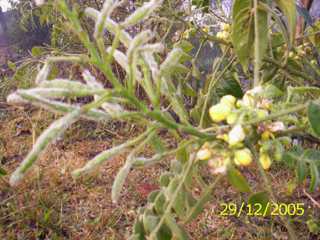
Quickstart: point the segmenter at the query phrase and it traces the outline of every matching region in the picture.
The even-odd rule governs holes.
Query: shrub
[[[215,60],[210,77],[206,79],[202,88],[194,94],[187,81],[190,75],[197,76],[195,64],[190,71],[185,62],[195,61],[189,56],[190,44],[186,39],[177,42],[172,48],[168,49],[160,42],[155,41],[155,32],[145,29],[132,38],[126,29],[154,15],[158,8],[164,3],[160,0],[154,0],[145,3],[121,22],[116,22],[109,17],[119,3],[111,0],[106,0],[100,12],[88,7],[84,13],[96,22],[92,38],[83,28],[76,9],[71,10],[64,1],[59,0],[56,7],[64,16],[88,53],[48,57],[35,80],[38,87],[26,90],[18,90],[7,98],[9,103],[30,103],[64,115],[44,131],[22,163],[11,176],[10,184],[14,186],[20,182],[42,152],[72,124],[81,118],[97,121],[107,121],[111,119],[127,119],[146,126],[145,132],[135,138],[99,154],[81,168],[73,171],[72,176],[76,178],[94,171],[110,158],[128,148],[133,148],[115,178],[111,194],[114,202],[118,201],[126,178],[132,168],[148,166],[159,162],[168,156],[172,157],[170,171],[164,173],[159,179],[161,188],[149,195],[148,204],[140,210],[133,228],[131,239],[187,239],[188,235],[180,224],[189,222],[197,217],[219,182],[225,177],[238,191],[252,194],[251,198],[263,202],[267,199],[277,202],[266,172],[278,161],[293,166],[297,173],[297,181],[301,182],[311,174],[310,190],[314,191],[319,186],[319,152],[314,149],[303,149],[292,144],[292,133],[301,132],[320,137],[320,130],[317,121],[320,117],[319,88],[305,85],[313,83],[314,79],[301,70],[305,67],[297,57],[300,49],[294,47],[296,11],[294,1],[276,1],[270,5],[262,1],[234,1],[232,26],[223,25],[222,33],[213,36],[191,24],[192,28],[203,31],[203,39],[219,43],[223,54]],[[87,70],[83,71],[83,83],[69,79],[48,80],[51,66],[62,61],[75,63],[85,66],[93,66],[100,70],[111,83],[113,88],[106,88]],[[258,168],[268,194],[254,193],[242,173],[251,164]],[[179,144],[177,148],[167,149],[163,146],[159,132],[164,128],[174,136]],[[64,98],[79,98],[93,95],[93,101],[82,106],[66,103]],[[117,62],[127,74],[122,83],[111,70],[113,61]],[[155,155],[149,158],[139,155],[146,145],[153,145],[157,150]],[[112,44],[106,49],[103,39],[104,28],[113,34]],[[297,239],[294,230],[286,218],[282,217],[290,238]],[[136,95],[136,89],[139,85],[149,98],[141,101]],[[250,86],[243,94],[239,75],[249,81]],[[190,110],[186,106],[186,98],[192,95],[196,103]],[[279,8],[288,21],[285,26],[276,13]],[[212,173],[209,182],[203,179],[207,168]],[[199,196],[192,194],[195,186],[202,190]],[[305,47],[314,46],[310,43],[300,46],[303,52]],[[233,76],[232,81],[227,76]]]

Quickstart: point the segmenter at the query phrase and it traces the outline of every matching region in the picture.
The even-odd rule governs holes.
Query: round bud
[[[207,160],[211,158],[212,154],[210,150],[206,148],[204,149],[200,149],[197,153],[197,159],[202,160]]]
[[[229,115],[231,111],[231,107],[229,105],[220,103],[213,106],[209,109],[209,114],[211,118],[214,122],[220,122],[226,120],[227,116]]]
[[[232,107],[234,106],[236,102],[236,98],[234,96],[230,95],[226,95],[222,97],[220,101],[220,103],[225,104],[227,104],[231,106]]]
[[[242,126],[240,124],[236,124],[229,133],[228,136],[228,142],[230,146],[234,146],[242,142],[245,138],[245,133]]]
[[[317,61],[313,59],[313,61],[312,59],[310,63],[312,64],[310,65],[315,65],[313,66],[317,65]]]
[[[225,31],[229,32],[231,29],[231,28],[230,24],[223,23],[221,24],[221,28],[224,32]]]
[[[243,166],[247,166],[251,164],[252,162],[252,156],[251,151],[247,148],[246,148],[239,150],[235,151],[234,156],[235,156],[234,160],[237,165]]]
[[[263,154],[260,154],[259,161],[261,164],[263,168],[263,169],[268,170],[270,167],[272,163],[271,159],[269,155],[265,153],[261,153]]]
[[[229,125],[235,124],[238,118],[238,114],[234,112],[231,112],[228,116],[226,120]]]

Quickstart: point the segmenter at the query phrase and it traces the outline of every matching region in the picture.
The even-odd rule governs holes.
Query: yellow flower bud
[[[290,51],[289,54],[289,58],[293,58],[295,54],[293,53],[295,52]]]
[[[233,127],[233,129],[229,132],[228,137],[228,142],[230,146],[234,146],[242,142],[245,138],[245,133],[242,126],[239,124],[238,124]]]
[[[210,32],[209,31],[209,27],[207,25],[205,28],[204,26],[202,30],[206,33]]]
[[[234,106],[236,102],[236,98],[234,96],[230,95],[226,95],[222,97],[220,101],[220,103],[225,104],[227,104],[231,106],[232,107]]]
[[[300,60],[300,56],[296,55],[295,57],[294,55],[294,60],[299,61]]]
[[[221,29],[224,31],[228,32],[232,29],[231,28],[230,24],[222,23],[221,25]]]
[[[230,35],[229,32],[225,31],[223,31],[222,33],[222,37],[225,41],[226,40],[228,39]]]
[[[222,32],[218,32],[216,35],[217,38],[222,39],[224,38],[224,33]]]
[[[270,139],[272,137],[273,138],[274,137],[272,133],[269,131],[264,131],[261,135],[261,139],[264,141],[266,141]]]
[[[209,160],[207,159],[211,158],[212,154],[210,150],[206,148],[204,149],[200,149],[197,153],[197,159],[202,160]]]
[[[226,141],[224,142],[228,142],[228,135],[226,134],[219,134],[221,135],[217,135],[217,139],[220,139]]]
[[[248,94],[245,94],[243,98],[241,103],[243,106],[250,107],[254,107],[255,103],[255,99],[252,95]]]
[[[317,65],[317,61],[313,59],[312,61],[311,59],[311,63],[310,61],[311,65]]]
[[[234,112],[231,112],[228,116],[226,120],[229,125],[231,125],[235,123],[236,123],[236,122],[238,118],[238,114]]]
[[[260,162],[263,168],[263,169],[268,170],[270,167],[272,163],[271,159],[269,155],[265,153],[261,153],[259,158],[259,162]]]
[[[244,104],[242,100],[238,100],[236,103],[236,107],[238,108],[242,108],[240,107],[244,106]]]
[[[225,105],[225,104],[220,103],[213,106],[209,109],[209,114],[211,118],[214,122],[220,122],[225,120],[230,113],[231,111],[231,107],[229,105]]]
[[[234,157],[235,164],[242,166],[247,166],[251,164],[252,160],[252,156],[251,151],[247,148],[246,148],[239,150],[235,151],[235,159]]]
[[[258,118],[263,118],[267,116],[268,116],[268,111],[259,109],[258,111],[257,109],[257,113],[256,111]]]

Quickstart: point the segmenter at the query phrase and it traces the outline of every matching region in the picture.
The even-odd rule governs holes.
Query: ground
[[[119,204],[112,204],[110,195],[112,184],[116,173],[124,162],[127,153],[122,154],[105,163],[103,167],[95,175],[75,181],[70,175],[71,170],[81,166],[99,152],[118,144],[138,133],[142,130],[129,124],[121,123],[97,124],[85,121],[81,121],[64,135],[64,138],[51,145],[43,155],[37,166],[32,170],[23,184],[15,188],[10,187],[7,182],[8,176],[0,180],[0,239],[93,239],[127,239],[138,208],[146,203],[148,192],[158,188],[157,177],[169,167],[168,160],[151,168],[133,170],[128,178]],[[227,182],[223,182],[215,192],[211,202],[207,206],[203,214],[187,226],[191,239],[288,239],[285,229],[276,217],[273,222],[268,218],[239,217],[223,217],[218,215],[221,210],[220,204],[234,202],[238,204],[246,200],[246,195],[239,195]],[[19,164],[30,149],[33,142],[39,134],[56,116],[30,106],[24,107],[13,107],[3,103],[0,106],[0,147],[0,155],[2,164],[9,173]],[[320,192],[307,196],[303,191],[303,187],[295,189],[291,195],[288,190],[288,180],[292,173],[280,168],[269,173],[278,196],[279,202],[304,202],[306,214],[302,217],[296,217],[294,224],[297,229],[301,239],[320,239],[306,231],[306,224],[298,223],[310,216],[319,217],[320,208],[311,201],[320,201]],[[261,184],[253,168],[245,174],[253,188]],[[273,231],[272,237],[270,233],[271,227]],[[145,148],[145,152],[151,151]]]

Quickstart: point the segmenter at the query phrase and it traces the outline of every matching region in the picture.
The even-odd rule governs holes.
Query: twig
[[[307,196],[316,207],[320,208],[320,203],[315,200],[311,195],[307,193],[305,189],[303,189],[303,193]]]

